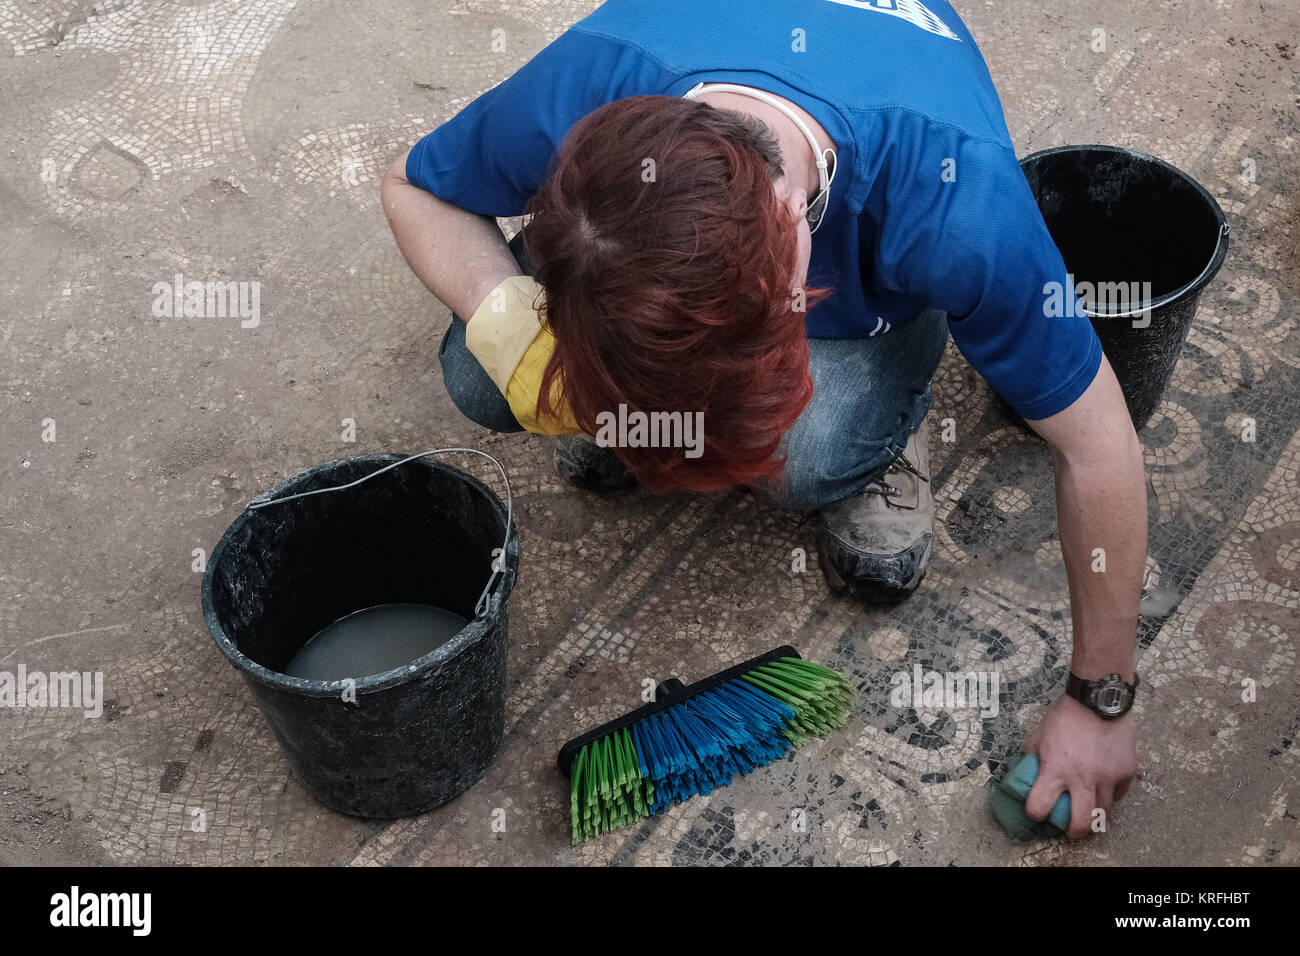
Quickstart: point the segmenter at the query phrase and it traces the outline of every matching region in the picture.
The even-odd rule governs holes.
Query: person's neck
[[[812,146],[796,122],[779,109],[757,98],[729,91],[701,93],[697,98],[719,108],[729,109],[756,117],[766,123],[776,134],[781,151],[784,172],[791,182],[804,185],[810,202],[820,189],[820,179]],[[794,111],[808,126],[818,143],[819,151],[833,146],[818,123],[798,105],[773,93],[768,93]]]

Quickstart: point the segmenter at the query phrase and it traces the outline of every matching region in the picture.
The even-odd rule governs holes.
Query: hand
[[[1102,808],[1108,827],[1114,805],[1127,791],[1137,771],[1135,714],[1131,711],[1116,720],[1106,721],[1074,698],[1062,695],[1026,742],[1025,753],[1039,755],[1039,774],[1025,805],[1026,814],[1033,820],[1045,820],[1060,794],[1068,790],[1071,798],[1071,818],[1067,836],[1075,840],[1092,832],[1093,809]]]

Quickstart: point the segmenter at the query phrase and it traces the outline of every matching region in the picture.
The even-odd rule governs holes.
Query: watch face
[[[1124,685],[1105,684],[1094,691],[1094,706],[1101,713],[1112,716],[1121,714],[1124,710],[1128,701],[1129,693]]]

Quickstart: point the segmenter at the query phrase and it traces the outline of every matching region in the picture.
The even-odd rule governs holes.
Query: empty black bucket
[[[286,481],[257,500],[233,522],[212,553],[202,584],[203,615],[218,647],[244,677],[299,782],[320,803],[349,815],[385,819],[417,814],[447,802],[475,783],[496,756],[503,733],[507,648],[507,601],[517,575],[519,552],[509,510],[485,484],[446,463],[382,453],[329,462]],[[432,605],[458,613],[470,623],[446,643],[408,665],[347,681],[307,680],[280,672],[299,648],[326,625],[363,608],[400,602]],[[259,507],[264,502],[366,479],[358,486]]]
[[[1144,427],[1160,403],[1193,320],[1200,294],[1218,271],[1228,251],[1228,227],[1218,203],[1200,184],[1174,166],[1146,154],[1112,146],[1087,145],[1052,148],[1024,157],[1020,164],[1051,234],[1079,288],[1080,298],[1122,389],[1135,427]]]

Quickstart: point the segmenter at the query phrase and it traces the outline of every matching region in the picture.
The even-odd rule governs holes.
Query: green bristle
[[[785,658],[764,665],[743,676],[744,680],[794,709],[797,715],[787,722],[786,734],[794,746],[801,746],[809,735],[821,735],[846,723],[853,696],[853,687],[844,675],[818,664],[796,658]]]
[[[571,789],[571,809],[572,839],[574,844],[580,843],[580,836],[583,831],[581,820],[581,791],[586,771],[587,748],[583,747],[577,754],[570,769]]]
[[[639,761],[632,734],[626,728],[585,746],[576,755],[570,771],[571,781],[572,840],[576,844],[650,816],[649,808],[653,798],[653,787],[650,781],[641,777]]]
[[[611,787],[612,766],[611,753],[611,740],[608,736],[596,743],[597,767],[597,774],[596,778],[598,799],[603,809],[608,803]]]
[[[653,782],[641,774],[634,733],[626,727],[580,748],[570,768],[572,835],[574,845],[648,817],[655,798]],[[832,669],[796,658],[786,658],[763,665],[742,676],[750,685],[793,708],[796,715],[788,720],[783,733],[795,747],[804,744],[807,735],[820,735],[846,723],[854,692],[847,678]]]
[[[610,788],[606,808],[606,826],[609,831],[623,825],[628,809],[624,787],[626,770],[623,755],[622,742],[616,734],[608,738],[610,750]]]

